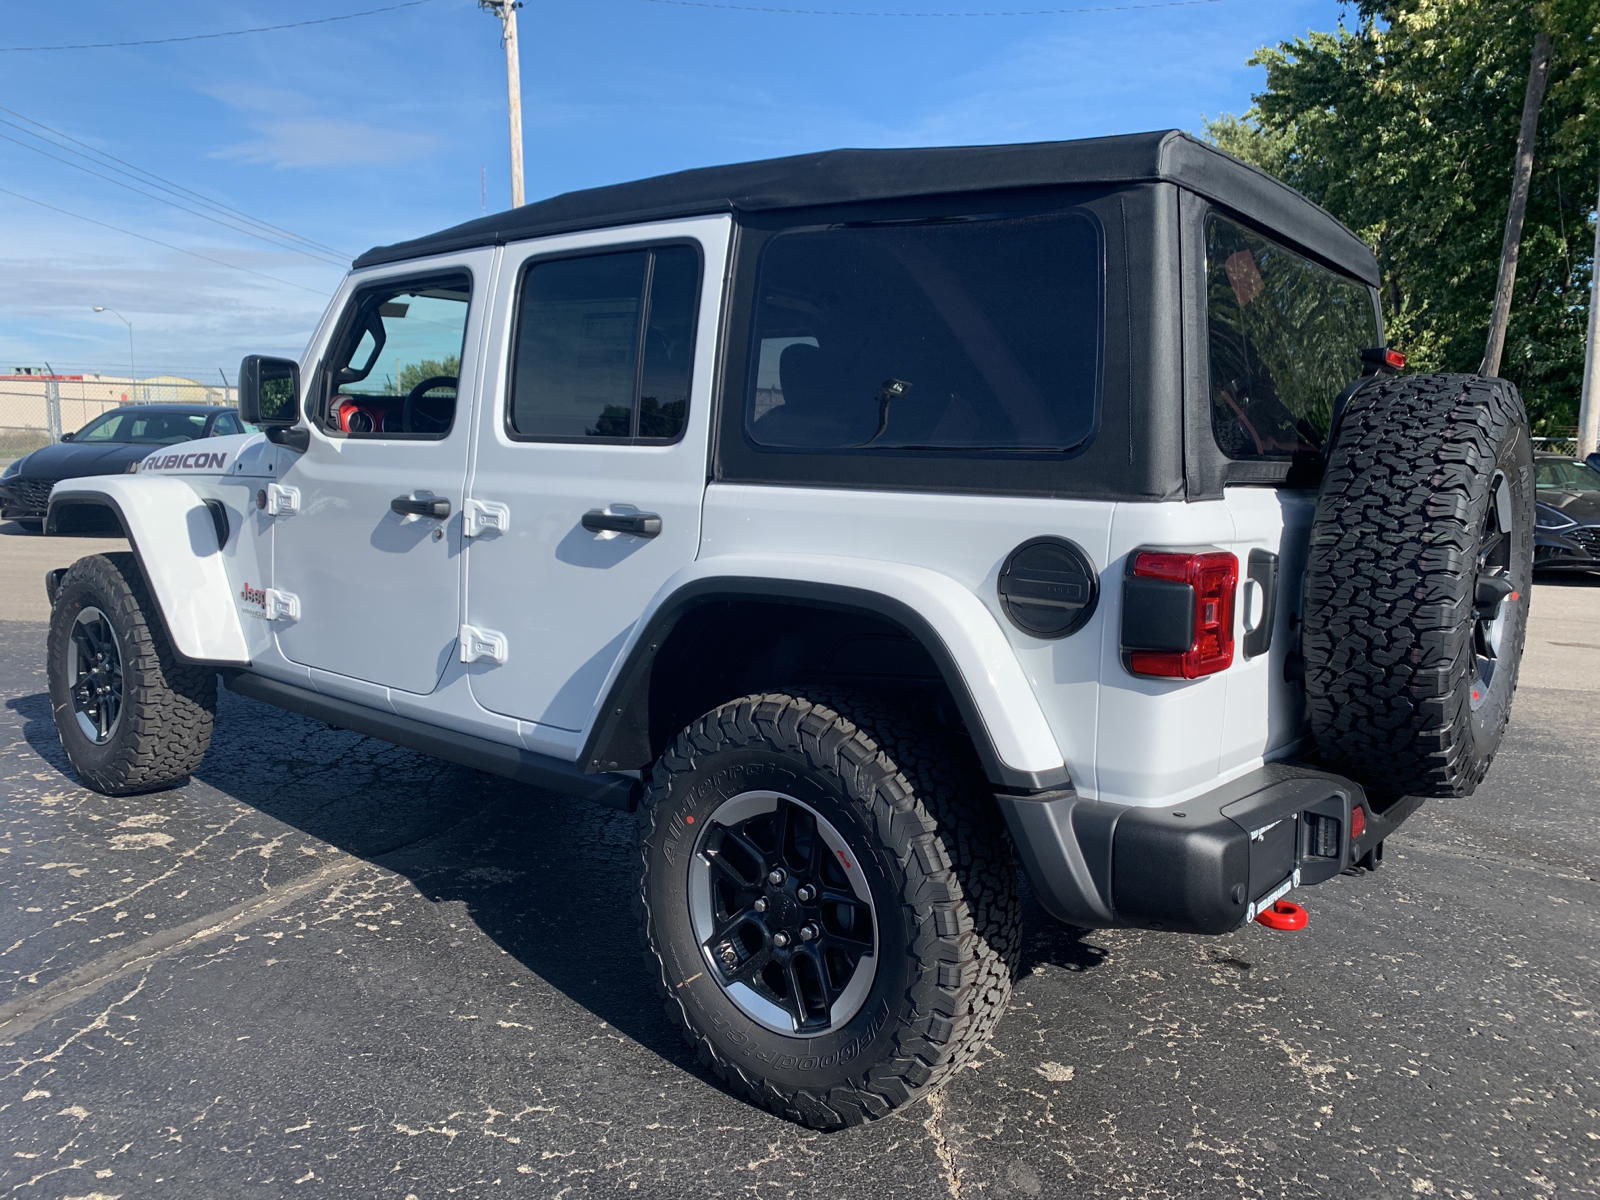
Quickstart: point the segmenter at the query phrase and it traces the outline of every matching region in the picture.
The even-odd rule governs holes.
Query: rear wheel
[[[178,662],[133,555],[126,552],[83,558],[66,570],[56,591],[47,650],[49,689],[56,724],[67,757],[86,785],[105,794],[118,795],[159,789],[183,782],[200,763],[209,745],[216,700],[216,674],[208,669]]]
[[[1315,515],[1305,587],[1304,639],[1307,695],[1314,735],[1323,756],[1378,794],[1440,796],[1470,795],[1486,772],[1504,734],[1526,633],[1532,565],[1534,480],[1527,417],[1515,388],[1501,380],[1462,375],[1418,375],[1373,384],[1353,400],[1338,431]]]
[[[706,715],[682,732],[658,763],[641,812],[641,921],[647,956],[670,1014],[706,1063],[735,1091],[785,1117],[819,1129],[851,1125],[880,1116],[935,1087],[983,1046],[1006,1005],[1019,949],[1020,916],[1011,846],[968,747],[905,714],[862,697],[810,690],[806,693],[746,696]]]

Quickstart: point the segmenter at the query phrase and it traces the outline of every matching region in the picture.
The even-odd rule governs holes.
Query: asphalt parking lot
[[[1023,973],[993,1048],[938,1095],[867,1128],[827,1136],[800,1129],[729,1098],[698,1068],[664,1017],[642,966],[630,901],[632,819],[432,760],[224,693],[213,748],[198,776],[177,791],[113,800],[78,786],[60,753],[45,692],[42,570],[92,547],[20,537],[0,526],[0,1131],[0,1189],[23,1198],[272,1196],[319,1192],[423,1200],[448,1196],[1065,1197],[1588,1196],[1600,1194],[1600,1095],[1596,1079],[1600,749],[1600,580],[1541,580],[1513,724],[1487,784],[1468,801],[1428,803],[1388,845],[1384,869],[1301,893],[1312,921],[1298,934],[1252,928],[1218,939],[1066,929],[1029,905]]]

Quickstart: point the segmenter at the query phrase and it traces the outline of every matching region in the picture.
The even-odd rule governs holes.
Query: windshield
[[[1541,489],[1557,489],[1579,491],[1600,491],[1600,472],[1581,462],[1558,460],[1543,460],[1536,463],[1537,487]]]
[[[166,411],[145,411],[121,409],[104,414],[84,427],[74,436],[74,442],[170,445],[200,438],[204,431],[208,415]]]

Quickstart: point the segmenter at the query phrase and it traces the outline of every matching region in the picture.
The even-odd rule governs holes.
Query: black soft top
[[[1374,286],[1380,282],[1376,260],[1365,245],[1330,214],[1269,175],[1176,129],[1082,140],[987,146],[897,149],[845,149],[697,169],[559,195],[415,239],[369,250],[354,261],[357,268],[565,232],[721,212],[758,212],[866,201],[1065,185],[1164,181],[1182,186],[1257,223],[1266,230]]]

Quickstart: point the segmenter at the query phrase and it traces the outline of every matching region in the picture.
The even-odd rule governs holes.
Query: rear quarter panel
[[[1302,694],[1284,678],[1284,661],[1296,639],[1293,627],[1314,495],[1263,488],[1231,489],[1222,501],[1135,503],[1006,496],[907,493],[713,483],[707,490],[699,569],[712,568],[719,555],[819,555],[912,565],[940,573],[970,590],[990,613],[1033,694],[1081,796],[1143,806],[1176,803],[1300,747],[1305,721]],[[1236,596],[1235,663],[1220,674],[1192,681],[1138,678],[1123,668],[1120,642],[1121,584],[1129,553],[1142,546],[1206,546],[1231,551],[1244,563],[1253,547],[1282,556],[1271,651],[1246,662],[1242,655],[1242,605]],[[1100,574],[1097,610],[1083,628],[1065,639],[1045,640],[1026,634],[1007,619],[996,591],[999,571],[1014,547],[1041,534],[1069,538],[1085,552]]]

